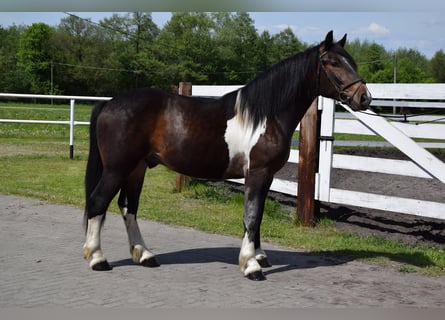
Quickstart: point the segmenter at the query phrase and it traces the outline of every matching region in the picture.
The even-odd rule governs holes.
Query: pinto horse
[[[147,88],[140,89],[114,97],[111,101],[98,103],[92,112],[90,128],[90,148],[85,180],[86,194],[85,222],[86,228],[86,239],[83,249],[84,259],[91,259],[90,266],[93,270],[111,270],[110,266],[102,253],[100,235],[107,208],[114,197],[120,191],[118,202],[127,231],[131,255],[134,262],[147,267],[160,266],[145,244],[136,219],[140,194],[147,166],[151,168],[161,164],[179,173],[198,178],[211,179],[245,178],[244,233],[239,256],[239,267],[244,276],[253,280],[265,280],[262,268],[270,266],[266,253],[261,249],[260,230],[265,200],[274,175],[286,162],[289,156],[292,135],[301,119],[315,98],[320,95],[342,101],[355,110],[366,110],[372,100],[364,80],[357,75],[357,68],[352,58],[343,48],[346,41],[346,35],[338,42],[333,42],[333,34],[331,30],[320,44],[279,62],[241,88],[216,99],[209,99],[181,96]]]

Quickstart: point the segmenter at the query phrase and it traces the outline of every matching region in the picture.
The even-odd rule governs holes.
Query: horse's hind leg
[[[142,237],[137,221],[136,217],[139,204],[139,199],[143,184],[146,168],[146,162],[141,162],[127,178],[121,191],[118,202],[124,221],[127,231],[130,249],[133,261],[147,267],[155,267],[159,266],[154,254],[148,250]]]
[[[83,248],[83,254],[85,259],[91,259],[90,264],[89,264],[92,269],[98,271],[111,270],[112,268],[108,263],[102,252],[100,239],[102,226],[105,219],[105,214],[110,202],[119,190],[122,180],[119,175],[111,174],[104,172],[99,182],[91,196],[87,201],[86,212],[86,239]]]

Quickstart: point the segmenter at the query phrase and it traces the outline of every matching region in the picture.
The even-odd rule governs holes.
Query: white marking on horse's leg
[[[144,261],[154,257],[155,255],[147,249],[143,239],[136,219],[134,214],[128,214],[126,211],[122,210],[123,215],[127,231],[130,248],[130,252],[132,256],[133,261],[136,263],[141,263]]]
[[[267,255],[261,247],[255,250],[255,258],[259,264],[262,268],[267,268],[272,266],[268,259]]]
[[[92,267],[98,263],[106,261],[106,259],[103,254],[101,248],[100,236],[102,223],[104,215],[99,215],[88,220],[88,223],[86,235],[86,239],[85,243],[83,247],[83,254],[85,259],[89,259],[92,258],[89,265]]]
[[[121,213],[124,218],[126,216],[128,212],[128,208],[124,206],[125,207],[120,207]]]
[[[262,248],[259,248],[255,250],[255,259],[258,260],[267,259],[267,256],[265,252]]]
[[[261,267],[257,261],[255,255],[254,242],[250,241],[246,232],[243,239],[239,257],[239,267],[241,271],[246,276],[257,271],[261,271]]]

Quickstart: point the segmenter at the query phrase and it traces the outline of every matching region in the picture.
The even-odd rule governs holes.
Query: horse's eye
[[[337,67],[341,66],[340,65],[338,61],[334,60],[335,61],[331,61],[331,66],[336,68]]]

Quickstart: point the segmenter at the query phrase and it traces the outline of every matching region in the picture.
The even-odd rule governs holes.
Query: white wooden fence
[[[322,98],[319,101],[319,108],[322,112],[320,136],[332,137],[334,132],[370,135],[377,134],[381,136],[412,159],[412,161],[375,158],[333,154],[333,140],[327,139],[320,140],[320,156],[319,171],[316,177],[315,195],[317,200],[339,204],[357,206],[429,217],[445,219],[445,194],[443,202],[436,202],[410,199],[332,188],[330,180],[332,168],[344,169],[402,175],[438,180],[445,184],[445,164],[409,137],[445,140],[445,122],[418,124],[413,124],[397,122],[390,122],[368,110],[366,113],[352,111],[348,106],[343,107],[354,116],[354,119],[335,119],[335,104],[333,100]],[[445,108],[445,84],[367,84],[374,99],[372,105],[387,106],[437,108]],[[193,86],[193,96],[220,96],[226,93],[240,88],[240,86]],[[278,179],[274,179],[271,190],[297,196],[297,182]],[[292,150],[288,162],[298,163],[298,150]],[[243,183],[243,178],[231,181]],[[429,117],[428,119],[440,120],[439,117]]]
[[[18,119],[0,119],[0,123],[18,123],[41,124],[54,124],[69,125],[70,128],[69,133],[69,141],[70,159],[74,158],[73,157],[74,149],[74,127],[77,125],[89,125],[89,122],[75,121],[74,113],[75,109],[75,100],[86,101],[97,101],[110,100],[112,97],[103,97],[81,96],[48,95],[28,94],[0,93],[0,97],[7,98],[18,98],[54,100],[70,100],[70,115],[69,119],[65,120],[40,120]]]
[[[344,106],[354,117],[335,117],[335,104],[333,100],[323,98],[319,100],[319,108],[322,112],[321,127],[321,136],[332,137],[334,132],[369,135],[378,134],[411,158],[411,161],[385,159],[333,154],[333,141],[329,139],[320,140],[320,156],[319,171],[316,178],[315,193],[316,199],[321,201],[417,215],[421,216],[445,219],[445,194],[443,202],[436,202],[402,198],[332,188],[330,179],[332,168],[345,169],[411,176],[438,180],[445,184],[445,164],[415,142],[409,137],[445,140],[445,121],[434,123],[427,123],[418,125],[396,122],[391,122],[370,112],[363,113],[355,112]],[[445,108],[445,84],[367,84],[373,97],[373,105],[414,107]],[[6,97],[42,99],[59,99],[70,100],[70,119],[66,121],[57,121],[58,124],[70,124],[70,157],[72,152],[74,143],[74,125],[88,125],[88,122],[77,122],[74,118],[74,110],[75,100],[88,100],[92,101],[109,100],[109,97],[59,96],[15,94],[9,94],[1,93],[0,97]],[[220,96],[226,93],[237,89],[242,86],[193,86],[193,96]],[[297,194],[297,183],[292,181],[274,179],[271,190],[293,195]],[[0,119],[0,122],[32,123],[57,123],[51,121]],[[292,150],[288,162],[298,163],[298,150]],[[424,117],[418,120],[440,120],[439,117]],[[243,179],[233,180],[242,183]]]

